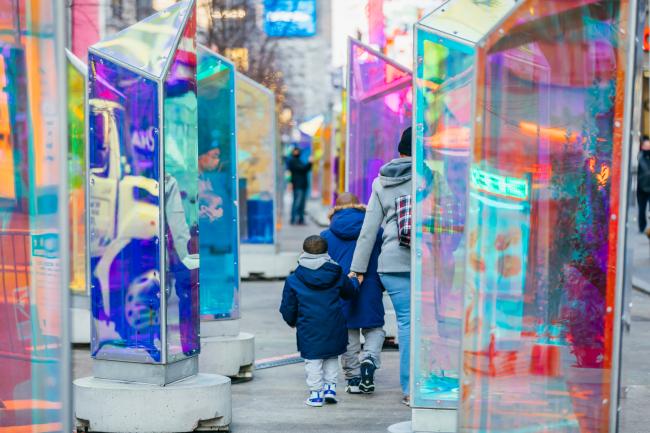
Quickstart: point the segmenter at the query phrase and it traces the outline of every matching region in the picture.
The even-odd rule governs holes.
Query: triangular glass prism
[[[187,18],[192,9],[192,0],[186,0],[175,4],[166,9],[151,16],[92,46],[92,50],[105,57],[111,58],[145,72],[157,78],[161,78],[164,74],[169,58],[173,55],[174,45],[179,35],[184,29]]]

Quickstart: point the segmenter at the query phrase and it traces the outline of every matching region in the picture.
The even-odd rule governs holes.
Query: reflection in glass
[[[199,248],[198,181],[197,84],[196,80],[197,66],[195,35],[196,25],[194,16],[190,16],[166,78],[164,86],[164,112],[165,228],[165,281],[167,341],[167,362],[173,362],[196,353],[199,349],[198,329],[199,325]]]
[[[409,70],[383,56],[378,52],[354,40],[350,40],[350,54],[348,76],[348,129],[346,170],[348,190],[358,196],[366,204],[372,192],[372,183],[379,173],[381,166],[398,156],[397,148],[402,132],[412,123],[412,75]]]
[[[275,234],[276,166],[276,132],[275,128],[276,120],[274,95],[270,90],[242,75],[237,73],[236,83],[238,166],[240,200],[240,235],[242,243],[259,244],[275,244]]]
[[[415,213],[415,271],[413,277],[413,339],[414,345],[412,402],[415,407],[432,408],[456,408],[459,394],[459,370],[462,300],[464,285],[465,238],[464,233],[468,169],[472,86],[474,77],[474,51],[472,47],[435,35],[427,27],[418,27],[417,34],[416,126],[415,164],[417,191]]]
[[[0,105],[0,367],[0,431],[12,432],[29,431],[69,431],[69,378],[66,372],[69,365],[69,340],[66,335],[69,252],[68,245],[66,161],[65,103],[64,10],[62,3],[36,0],[12,1],[0,0]],[[20,30],[16,20],[20,17]]]
[[[85,126],[86,71],[87,66],[67,50],[67,55],[68,109],[68,178],[70,193],[69,203],[71,264],[70,273],[70,288],[74,294],[86,294],[86,263],[85,184],[86,171],[85,166],[86,145]]]
[[[615,421],[617,361],[615,355],[620,339],[615,333],[621,287],[617,287],[619,244],[619,206],[622,170],[625,81],[629,9],[627,1],[529,1],[517,8],[487,40],[479,55],[476,138],[471,149],[470,186],[467,221],[467,248],[460,432],[608,432]]]
[[[92,354],[97,359],[151,363],[171,363],[196,354],[199,350],[198,281],[199,277],[196,60],[194,3],[183,1],[125,30],[112,38],[91,47],[89,58],[89,229],[90,233],[89,250],[93,325]],[[154,59],[170,59],[159,69],[154,70],[144,64],[135,72],[132,67],[129,41],[135,39],[150,46],[146,55]]]
[[[91,52],[89,56],[89,217],[90,231],[89,250],[93,327],[91,353],[98,358],[161,362],[160,287],[159,212],[160,149],[158,115],[158,87],[156,83],[104,59]]]
[[[219,319],[234,319],[239,317],[239,288],[237,204],[237,163],[235,125],[235,70],[233,65],[221,57],[204,47],[199,47],[198,69],[199,143],[199,197],[200,251],[202,268],[200,290],[200,311],[202,320]]]

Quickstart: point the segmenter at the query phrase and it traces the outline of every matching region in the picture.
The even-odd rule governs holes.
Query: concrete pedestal
[[[166,386],[123,382],[90,377],[74,380],[74,401],[77,432],[132,433],[175,433],[199,431],[228,431],[232,418],[231,383],[229,378],[216,375],[199,374]]]
[[[242,245],[240,248],[240,274],[243,279],[259,278],[266,279],[274,279],[285,278],[296,269],[299,254],[292,252],[278,252],[275,246],[271,245]]]
[[[453,433],[457,431],[457,411],[453,409],[412,409],[412,429],[414,433]]]
[[[73,344],[89,345],[91,340],[91,327],[90,304],[89,296],[73,294],[71,297],[71,336]]]
[[[255,351],[254,334],[240,332],[239,320],[226,320],[222,321],[201,322],[201,353],[199,359],[199,370],[204,373],[218,374],[241,380],[249,380],[253,378]]]

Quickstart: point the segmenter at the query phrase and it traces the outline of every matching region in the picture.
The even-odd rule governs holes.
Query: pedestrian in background
[[[400,356],[400,383],[403,394],[403,404],[410,404],[409,387],[410,335],[410,273],[411,269],[410,232],[402,233],[400,225],[410,214],[410,200],[412,192],[412,130],[409,126],[403,133],[398,146],[399,158],[394,159],[382,167],[378,176],[373,182],[372,190],[360,235],[355,249],[351,267],[351,276],[363,275],[368,272],[370,260],[372,256],[377,235],[383,225],[382,245],[378,265],[378,271],[383,285],[390,297],[396,313]]]
[[[336,388],[339,366],[338,356],[346,352],[348,338],[347,328],[340,301],[342,299],[352,300],[357,294],[359,289],[359,279],[349,279],[338,264],[327,254],[328,248],[327,241],[319,236],[310,236],[303,242],[303,252],[299,259],[299,265],[294,274],[290,275],[285,282],[280,309],[281,314],[288,325],[297,329],[297,345],[301,355],[305,361],[306,379],[310,394],[305,403],[310,406],[319,407],[325,402],[336,403]]]
[[[348,344],[346,353],[341,357],[342,365],[347,383],[346,392],[354,394],[375,392],[374,378],[375,370],[381,367],[381,352],[385,338],[384,325],[383,288],[377,270],[383,230],[379,229],[358,296],[354,299],[342,302],[344,315],[347,321],[348,335]],[[342,268],[345,273],[349,274],[353,255],[362,227],[367,207],[359,203],[358,197],[346,191],[338,196],[335,207],[329,212],[330,227],[320,234],[328,243],[328,253]],[[365,342],[362,350],[361,335],[363,335]]]
[[[302,161],[300,148],[296,147],[292,151],[291,157],[289,159],[287,165],[291,175],[291,180],[293,192],[293,199],[290,224],[294,225],[296,224],[301,225],[305,225],[305,212],[307,197],[308,181],[308,177],[312,167],[311,159],[306,162]]]
[[[647,207],[650,200],[650,138],[646,135],[642,137],[641,143],[641,147],[638,162],[637,185],[638,217],[639,232],[644,233],[647,226]]]

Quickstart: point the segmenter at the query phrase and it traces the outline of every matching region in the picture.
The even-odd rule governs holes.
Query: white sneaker
[[[323,396],[323,395],[321,391],[310,391],[310,395],[306,401],[305,402],[306,405],[313,407],[322,407],[324,403]]]

